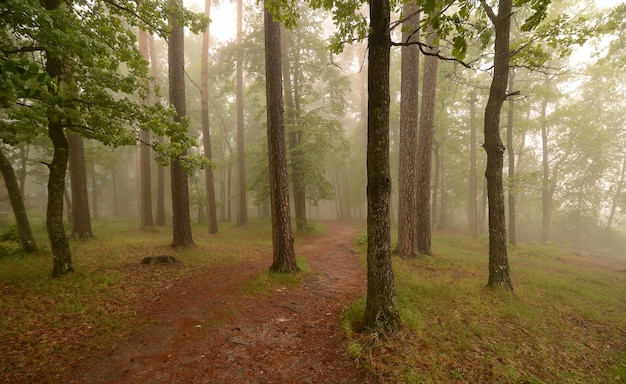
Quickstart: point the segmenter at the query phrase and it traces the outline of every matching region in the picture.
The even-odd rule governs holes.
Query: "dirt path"
[[[279,288],[264,296],[250,296],[242,293],[240,285],[269,266],[269,260],[264,260],[241,267],[220,267],[198,275],[197,280],[183,286],[171,287],[170,297],[138,314],[139,320],[148,320],[146,330],[132,335],[110,352],[91,361],[88,369],[82,369],[74,383],[342,383],[370,383],[366,375],[346,353],[346,339],[340,323],[339,315],[347,303],[365,292],[365,272],[356,255],[351,252],[350,247],[359,230],[340,224],[331,224],[328,233],[296,249],[296,254],[307,258],[312,273],[296,288]]]

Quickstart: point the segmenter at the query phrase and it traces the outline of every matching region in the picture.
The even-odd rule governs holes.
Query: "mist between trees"
[[[431,231],[458,230],[490,242],[490,273],[506,273],[488,284],[512,290],[505,249],[520,242],[566,243],[578,252],[619,255],[626,243],[624,231],[626,152],[624,81],[623,7],[598,9],[573,2],[501,1],[496,4],[467,1],[420,1],[403,5],[379,0],[367,4],[273,3],[267,18],[257,3],[238,1],[230,33],[209,25],[212,4],[207,0],[203,14],[187,11],[179,1],[117,2],[106,0],[92,2],[9,0],[2,3],[0,17],[3,38],[0,61],[0,165],[4,182],[0,187],[1,230],[19,242],[26,253],[38,249],[28,221],[45,219],[56,276],[73,271],[65,224],[70,223],[72,238],[92,239],[90,220],[140,219],[140,228],[173,225],[173,248],[192,246],[191,222],[206,223],[208,232],[217,233],[220,222],[233,221],[244,227],[251,216],[273,221],[274,270],[295,272],[292,229],[305,230],[313,220],[368,220],[368,265],[391,257],[391,223],[398,226],[397,252],[404,257],[438,254],[430,239]],[[370,282],[381,282],[385,271],[370,271]],[[380,319],[380,302],[370,315]]]

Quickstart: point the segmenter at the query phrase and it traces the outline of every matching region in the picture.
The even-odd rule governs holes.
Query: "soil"
[[[347,338],[340,322],[340,314],[351,301],[366,292],[366,273],[357,255],[350,248],[359,230],[343,224],[332,223],[327,233],[296,247],[296,254],[307,259],[311,271],[297,287],[275,287],[263,294],[246,294],[242,287],[244,283],[269,267],[271,260],[258,260],[243,266],[222,266],[198,272],[194,277],[171,287],[167,294],[156,302],[147,303],[137,311],[137,321],[144,327],[116,343],[111,350],[82,363],[66,376],[64,382],[83,383],[368,383],[376,382],[347,353]]]

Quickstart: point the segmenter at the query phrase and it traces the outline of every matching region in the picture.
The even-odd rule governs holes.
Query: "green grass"
[[[348,351],[386,383],[468,383],[488,382],[515,383],[626,383],[626,275],[624,271],[626,260],[597,260],[579,257],[555,246],[527,245],[512,248],[509,253],[514,292],[494,291],[485,287],[488,276],[487,261],[488,249],[484,242],[472,240],[464,236],[447,233],[435,235],[433,246],[437,256],[406,260],[394,257],[397,298],[404,329],[388,339],[372,343],[371,335],[358,335],[351,331],[364,312],[365,300],[359,299],[344,312],[344,325],[350,339]]]

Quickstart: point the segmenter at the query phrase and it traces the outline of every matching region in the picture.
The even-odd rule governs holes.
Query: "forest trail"
[[[242,284],[270,266],[271,260],[262,260],[242,266],[222,266],[200,273],[183,286],[172,287],[167,297],[137,313],[139,324],[146,324],[142,331],[131,334],[105,354],[85,362],[66,378],[75,383],[331,383],[364,383],[373,382],[346,352],[346,337],[340,322],[340,315],[350,301],[366,292],[366,273],[357,256],[351,250],[352,241],[358,235],[358,229],[338,223],[330,223],[328,233],[296,246],[296,254],[308,260],[311,273],[296,287],[276,287],[266,294],[246,294],[242,289]]]

